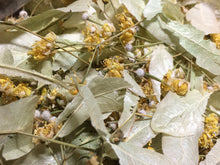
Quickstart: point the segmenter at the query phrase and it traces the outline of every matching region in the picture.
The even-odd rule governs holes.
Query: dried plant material
[[[208,3],[199,3],[189,10],[186,14],[186,19],[195,27],[199,30],[203,31],[205,34],[220,33],[220,25],[215,14],[215,8]]]

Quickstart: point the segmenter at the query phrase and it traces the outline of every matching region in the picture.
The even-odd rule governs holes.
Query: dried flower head
[[[51,32],[47,34],[44,39],[39,40],[41,41],[36,41],[32,46],[32,50],[27,53],[30,55],[32,55],[35,60],[44,60],[54,56],[56,52],[54,49],[55,48],[53,43],[55,43],[56,39],[57,38],[55,33]]]
[[[219,119],[217,115],[213,113],[209,114],[205,119],[204,124],[205,122],[204,129],[203,133],[199,139],[199,144],[200,148],[210,149],[214,146],[214,142],[213,139],[217,138],[217,136],[219,133],[220,126],[218,124]]]
[[[106,77],[118,77],[120,78],[124,76],[122,76],[123,74],[124,67],[121,63],[120,65],[120,58],[119,56],[115,56],[114,58],[105,59],[104,62],[104,66],[107,71]]]

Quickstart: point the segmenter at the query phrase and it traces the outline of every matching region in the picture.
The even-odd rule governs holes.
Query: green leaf
[[[148,20],[150,20],[157,15],[157,14],[162,12],[162,7],[161,2],[162,4],[161,0],[149,0],[149,1],[145,7],[143,13],[144,17]]]
[[[33,125],[34,113],[35,105],[37,104],[38,98],[39,97],[33,96],[29,96],[31,97],[24,98],[9,104],[8,105],[0,106],[0,134],[3,133],[8,133],[12,132],[21,131],[29,133],[32,133]],[[32,139],[31,137],[26,136],[18,134],[10,134],[6,135],[1,135],[0,138],[0,145],[4,145],[3,152],[3,157],[7,160],[15,159],[20,157],[28,153],[33,148]]]
[[[150,124],[150,120],[143,120],[139,121],[135,121],[134,125],[133,125],[131,130],[130,132],[130,136],[126,138],[125,142],[129,142],[128,143],[141,147],[142,147],[147,144],[150,140],[156,136],[156,134],[151,128]]]
[[[216,75],[220,75],[220,50],[217,50],[215,44],[210,41],[202,39],[204,38],[204,33],[200,31],[189,25],[183,25],[179,23],[174,21],[170,21],[169,23],[161,22],[166,29],[172,32],[178,37],[180,41],[180,45],[187,51],[196,58],[196,63],[201,67],[207,70]]]
[[[158,165],[156,164],[169,165],[175,165],[175,163],[174,163],[163,155],[151,150],[146,149],[138,146],[123,142],[122,142],[118,144],[120,145],[111,144],[111,145],[118,157],[121,165],[140,165],[153,164]]]
[[[154,114],[152,119],[151,126],[154,131],[159,132],[165,133],[169,135],[176,136],[189,136],[194,134],[199,128],[203,127],[203,122],[202,115],[205,111],[206,107],[210,94],[211,93],[206,93],[205,92],[203,96],[199,91],[195,90],[191,90],[193,91],[189,91],[185,97],[178,96],[177,94],[170,92],[166,95],[162,101],[157,105],[157,108],[155,114]]]
[[[149,71],[150,74],[153,75],[161,80],[162,80],[164,76],[168,71],[173,69],[173,58],[163,45],[158,45],[160,46],[156,47],[152,54],[152,57],[150,62]],[[161,91],[161,82],[157,81],[158,80],[151,79],[152,84],[154,92],[156,96],[158,101],[160,101]]]
[[[121,127],[121,129],[122,133],[123,131],[124,137],[128,137],[130,133],[131,128],[133,125],[135,121],[135,114],[136,110],[135,109],[137,105],[139,98],[140,97],[138,97],[131,93],[132,92],[127,91],[124,98],[124,106],[123,111],[120,118],[118,122],[119,127]],[[132,110],[133,112],[130,111]]]

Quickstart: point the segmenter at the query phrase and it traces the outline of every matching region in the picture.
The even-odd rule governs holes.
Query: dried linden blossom
[[[102,27],[101,29],[98,29],[96,25],[89,23],[88,25],[87,23],[85,30],[82,32],[84,36],[84,42],[88,45],[85,47],[87,47],[89,51],[93,51],[95,49],[96,45],[100,44],[102,42],[111,37],[116,30],[113,24],[111,23],[105,23]],[[101,51],[104,47],[104,45],[101,45],[99,48]]]
[[[220,33],[216,33],[218,34],[210,34],[212,40],[216,45],[217,49],[220,49]]]
[[[135,19],[127,9],[124,5],[124,9],[122,13],[121,14],[117,14],[116,17],[118,19],[119,23],[120,31],[127,30],[125,29],[131,28],[128,30],[119,37],[119,38],[122,42],[124,45],[133,43],[135,40],[135,39],[134,35],[136,34],[136,30],[135,27],[131,27],[134,26],[134,22],[133,22]]]
[[[61,128],[62,126],[62,124],[59,124],[56,128],[55,123],[54,121],[53,121],[48,124],[47,122],[43,121],[39,122],[36,122],[35,125],[36,128],[34,130],[34,135],[46,138],[52,139],[57,133]],[[33,143],[38,144],[42,141],[41,140],[37,138],[34,138],[32,139]],[[43,126],[38,126],[42,124],[43,124]]]
[[[178,76],[173,74],[173,71],[169,70],[167,74],[164,77],[163,81],[169,85],[170,85],[170,87],[166,85],[163,83],[161,83],[162,92],[165,93],[166,93],[171,90],[172,91],[176,92],[178,95],[182,96],[186,95],[187,91],[188,93],[189,87],[189,82],[186,81],[182,76]]]
[[[115,56],[115,57],[107,59],[104,60],[104,66],[106,71],[107,69],[107,72],[105,76],[108,77],[115,77],[122,78],[124,67],[121,63],[120,65],[120,60],[121,60],[119,56]]]
[[[44,39],[39,40],[41,41],[36,41],[32,46],[32,50],[27,53],[30,55],[32,55],[35,60],[44,60],[50,57],[53,57],[55,55],[56,51],[54,49],[55,47],[53,43],[55,43],[56,39],[57,38],[55,33],[51,32],[47,34],[44,38]],[[49,41],[51,42],[48,42]]]
[[[214,146],[213,139],[216,139],[218,134],[219,134],[220,125],[219,127],[218,123],[219,119],[217,115],[213,113],[210,114],[206,117],[204,123],[205,121],[204,129],[203,133],[199,139],[199,144],[200,148],[210,149]]]
[[[22,83],[21,83],[16,86],[14,84],[11,80],[7,77],[0,76],[0,92],[2,92],[9,96],[16,96],[20,98],[23,98],[29,96],[31,93],[32,92],[30,86],[29,88],[26,84]]]

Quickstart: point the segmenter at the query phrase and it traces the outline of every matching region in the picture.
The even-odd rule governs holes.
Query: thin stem
[[[48,142],[46,141],[50,142],[66,146],[73,148],[81,149],[95,152],[95,150],[90,148],[78,146],[73,144],[68,143],[56,140],[43,137],[34,135],[32,134],[20,131],[10,131],[6,132],[0,132],[0,134],[20,134],[32,137],[37,138],[46,142]]]
[[[123,122],[120,127],[119,127],[112,133],[110,137],[110,141],[114,143],[113,138],[116,133],[120,130],[121,130],[122,127],[134,116],[137,110],[137,106],[138,108],[137,104],[136,107],[135,107],[133,112],[125,122],[124,120],[124,124]]]
[[[90,64],[86,61],[77,56],[64,48],[60,47],[58,44],[54,43],[53,42],[53,41],[48,40],[42,36],[36,33],[35,33],[28,29],[22,26],[8,22],[0,22],[0,24],[4,24],[6,25],[13,26],[19,29],[30,33],[41,38],[42,39],[52,44],[60,49],[61,49],[66,52],[73,56],[79,60],[85,63],[85,64],[89,65]]]

